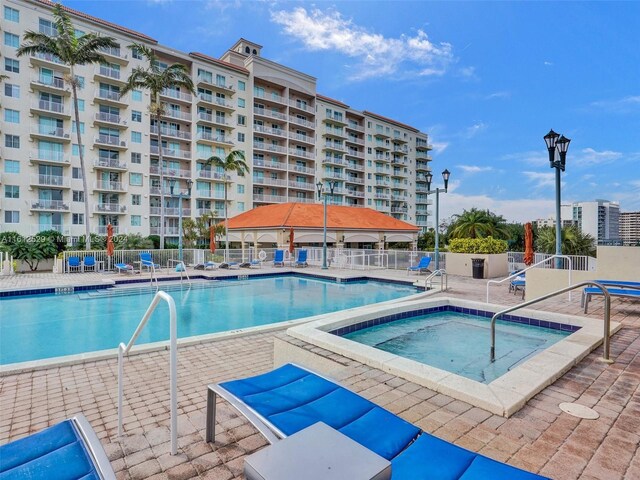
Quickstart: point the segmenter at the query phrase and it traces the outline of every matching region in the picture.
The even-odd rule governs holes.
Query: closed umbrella
[[[111,268],[112,258],[111,258],[114,254],[113,231],[113,226],[109,223],[107,226],[107,239],[106,246],[109,265],[108,266],[109,271]]]
[[[294,231],[293,227],[290,227],[289,240],[289,252],[292,256],[294,252]]]
[[[212,254],[215,253],[216,248],[215,241],[215,228],[212,224],[210,227],[210,242],[209,247]]]
[[[525,265],[529,266],[529,265],[533,264],[534,260],[533,234],[532,228],[532,224],[529,222],[525,224],[525,244],[524,261]]]

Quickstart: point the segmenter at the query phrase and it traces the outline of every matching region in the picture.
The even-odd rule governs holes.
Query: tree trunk
[[[157,109],[156,114],[158,133],[158,143],[159,151],[158,155],[159,159],[160,185],[160,197],[161,203],[160,218],[160,249],[165,249],[165,236],[164,232],[165,224],[164,186],[164,176],[163,153],[161,126],[161,116],[160,105],[155,101],[159,101],[157,94],[153,101],[154,101]]]
[[[224,191],[225,213],[225,261],[229,262],[229,240],[228,235],[229,237],[228,230],[228,214],[227,191],[227,182],[225,177],[224,182]],[[223,174],[226,176],[226,170]]]
[[[79,112],[77,92],[77,86],[73,68],[71,68],[71,82],[75,118],[77,139],[79,151],[80,167],[82,176],[83,190],[84,194],[85,226],[85,233],[86,237],[85,242],[85,248],[88,252],[91,248],[90,226],[89,217],[89,194],[87,184],[86,172],[84,160],[83,144],[81,138]]]

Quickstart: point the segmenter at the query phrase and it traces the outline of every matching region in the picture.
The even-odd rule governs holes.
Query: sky
[[[600,199],[620,202],[621,211],[640,211],[640,1],[562,2],[358,1],[313,2],[220,0],[166,0],[64,1],[64,5],[150,35],[164,45],[188,52],[201,52],[218,58],[241,37],[262,45],[262,56],[317,78],[317,92],[361,110],[368,110],[410,125],[428,134],[433,147],[434,188],[443,184],[439,173],[447,168],[451,173],[448,194],[440,196],[440,214],[443,219],[474,207],[491,210],[511,221],[526,222],[555,214],[555,170],[550,167],[543,137],[551,128],[571,139],[562,181],[562,203]]]

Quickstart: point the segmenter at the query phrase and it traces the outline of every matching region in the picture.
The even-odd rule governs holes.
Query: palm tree
[[[225,215],[225,260],[229,261],[228,221],[228,183],[230,183],[228,176],[225,174],[228,172],[235,171],[238,175],[243,176],[247,173],[249,173],[249,168],[245,161],[245,156],[243,151],[233,150],[223,159],[217,156],[213,156],[206,160],[205,165],[209,164],[220,168],[225,172],[224,189]]]
[[[77,91],[81,81],[75,74],[75,67],[90,64],[107,63],[100,50],[119,47],[114,38],[91,33],[76,36],[76,30],[69,16],[58,2],[53,8],[54,24],[57,33],[52,36],[40,32],[26,31],[23,37],[26,42],[18,48],[17,55],[48,54],[59,58],[61,62],[69,66],[70,72],[65,79],[71,86],[75,117],[77,140],[82,177],[85,205],[85,231],[86,251],[91,249],[91,239],[89,219],[89,198],[81,134]]]
[[[487,210],[480,210],[473,208],[470,210],[464,210],[462,214],[458,215],[451,227],[450,238],[482,238],[490,236],[498,239],[509,238],[509,231],[503,217],[494,214]]]
[[[575,226],[567,226],[562,228],[561,233],[561,250],[564,255],[578,255],[595,256],[596,251],[594,238],[590,235],[583,232]],[[556,233],[555,228],[545,227],[539,230],[536,243],[536,249],[541,252],[555,254],[555,241]]]
[[[160,95],[165,89],[184,88],[191,93],[195,93],[194,85],[188,69],[185,65],[174,63],[163,70],[153,50],[145,45],[139,44],[134,44],[128,47],[143,55],[147,60],[149,65],[145,68],[139,67],[134,68],[121,92],[121,96],[135,89],[149,90],[151,99],[149,110],[151,116],[156,120],[158,141],[158,149],[160,180],[160,197],[161,203],[160,216],[160,249],[164,248],[165,209],[164,200],[164,169],[162,139],[162,127],[161,122],[166,112],[166,104],[161,102]]]

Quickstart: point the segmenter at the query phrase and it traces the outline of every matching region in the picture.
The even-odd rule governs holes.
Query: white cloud
[[[592,148],[586,148],[581,150],[576,159],[576,164],[580,166],[589,166],[606,164],[622,158],[623,154],[621,152],[609,151],[610,150],[598,152]],[[567,163],[570,157],[568,156]]]
[[[538,189],[541,188],[555,185],[555,171],[547,173],[527,171],[521,173],[523,173],[527,178],[530,182],[534,183],[534,188]]]
[[[510,98],[511,96],[511,92],[505,91],[498,91],[500,92],[496,92],[489,94],[484,98],[488,100],[495,99]]]
[[[448,148],[449,144],[448,142],[432,142],[433,150],[434,153],[439,154],[441,153]]]
[[[501,157],[501,160],[508,162],[516,161],[528,164],[528,165],[536,167],[540,167],[549,166],[548,154],[544,148],[540,151],[536,150],[510,154],[506,154]]]
[[[301,41],[305,48],[314,51],[333,51],[359,60],[353,80],[362,79],[395,73],[402,69],[403,76],[414,75],[430,76],[443,74],[453,60],[452,46],[445,42],[437,44],[431,42],[424,30],[419,30],[415,36],[402,35],[398,38],[388,38],[383,35],[371,32],[363,27],[354,24],[352,20],[343,18],[340,12],[329,9],[324,11],[316,8],[308,10],[302,6],[289,11],[281,10],[270,13],[272,21],[282,26],[285,33]]]
[[[554,65],[553,62],[548,61],[544,61],[544,65],[547,66],[552,66]]]
[[[465,137],[467,138],[471,138],[483,131],[488,127],[487,125],[481,122],[476,124],[475,124],[470,127],[467,128],[465,132]]]
[[[518,199],[498,200],[485,195],[464,195],[452,192],[450,187],[449,193],[440,196],[440,219],[448,218],[455,214],[461,214],[465,209],[470,210],[471,208],[488,209],[495,214],[502,215],[508,222],[523,222],[531,221],[541,218],[546,218],[554,212],[555,206],[555,200],[551,199],[534,199],[524,198]],[[429,206],[430,213],[434,213],[434,206]],[[430,216],[430,221],[433,222],[434,218]]]
[[[640,110],[640,95],[633,96],[629,96],[618,99],[608,100],[601,100],[592,102],[590,105],[595,108],[616,113],[623,113]]]
[[[476,173],[489,171],[493,170],[493,167],[489,166],[484,166],[484,167],[472,165],[457,165],[457,167],[464,171],[466,173]]]

